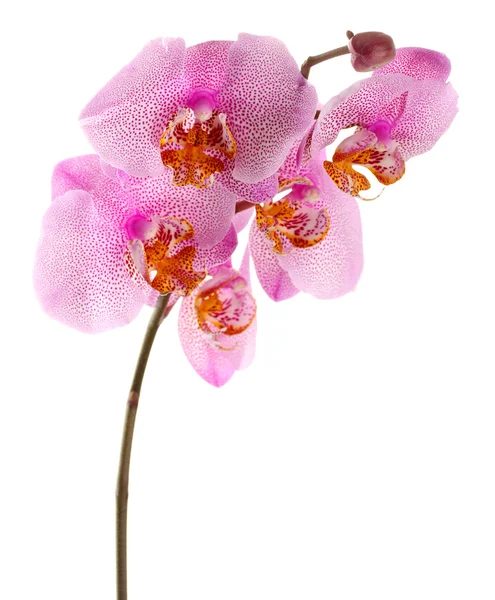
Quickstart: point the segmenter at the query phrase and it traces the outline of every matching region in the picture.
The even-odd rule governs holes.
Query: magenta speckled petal
[[[415,80],[402,74],[390,74],[379,77],[373,77],[357,82],[327,102],[321,111],[312,136],[311,153],[314,158],[324,147],[333,143],[341,130],[353,125],[360,125],[365,126],[371,124],[381,118],[384,108],[388,107],[395,99],[414,88],[419,83]]]
[[[194,303],[197,292],[193,292],[191,296],[185,298],[182,302],[179,315],[179,336],[185,355],[196,372],[207,382],[217,387],[221,387],[230,380],[236,370],[243,368],[244,357],[246,350],[245,345],[254,346],[253,341],[256,331],[256,324],[254,323],[244,332],[238,335],[238,348],[223,350],[215,347],[199,328]]]
[[[123,186],[133,199],[136,211],[146,216],[156,214],[162,216],[170,216],[187,219],[193,227],[196,241],[200,247],[209,248],[221,241],[229,230],[235,211],[236,195],[215,182],[212,186],[202,189],[191,186],[177,187],[171,183],[169,173],[165,173],[157,178],[138,178],[122,175],[121,180]]]
[[[236,42],[230,47],[229,66],[225,83],[217,98],[218,108],[227,115],[227,122],[237,143],[237,150],[233,177],[247,183],[255,183],[273,174],[283,162],[294,141],[302,135],[313,120],[317,102],[316,91],[302,76],[296,63],[283,43],[273,38],[241,34]]]
[[[290,254],[278,257],[280,268],[285,270],[289,275],[294,286],[301,291],[309,293],[317,298],[324,299],[330,299],[338,297],[354,289],[360,276],[363,265],[362,233],[359,210],[356,199],[342,192],[329,180],[321,190],[321,197],[330,217],[330,229],[326,237],[321,242],[310,248],[294,249]]]
[[[249,223],[253,216],[254,212],[252,208],[250,208],[235,214],[232,222],[234,226],[237,233],[241,232]]]
[[[184,74],[190,88],[193,89],[197,88],[209,90],[211,92],[215,92],[221,87],[226,76],[229,54],[229,49],[234,42],[230,41],[209,41],[187,48],[185,57],[184,68]]]
[[[280,301],[288,299],[296,295],[299,291],[294,285],[291,280],[288,273],[280,266],[277,255],[272,251],[270,243],[259,229],[254,219],[249,234],[249,248],[259,282],[269,297],[275,301]]]
[[[95,333],[126,324],[136,317],[147,298],[146,292],[132,281],[125,264],[125,250],[127,242],[125,232],[101,217],[95,207],[90,194],[84,191],[71,191],[54,200],[44,217],[42,234],[37,253],[34,276],[35,289],[43,308],[49,315],[66,324],[82,331]]]
[[[105,162],[134,176],[155,176],[165,171],[160,156],[159,141],[168,121],[179,106],[183,106],[187,100],[189,88],[183,77],[185,47],[183,39],[158,39],[149,43],[132,62],[117,74],[96,96],[81,113],[81,125],[92,145]]]
[[[391,132],[391,138],[398,142],[402,156],[405,160],[430,150],[449,127],[458,111],[457,106],[457,94],[450,84],[446,84],[437,80],[428,80],[420,82],[409,92],[404,112]]]
[[[403,74],[419,80],[436,79],[445,82],[450,74],[451,69],[451,65],[450,61],[446,55],[436,51],[415,47],[406,47],[404,48],[399,48],[395,58],[385,66],[373,72],[373,76],[384,74],[397,73]]]
[[[275,174],[255,184],[247,184],[233,178],[232,173],[234,160],[225,160],[226,168],[224,172],[215,174],[215,180],[235,194],[240,201],[240,199],[255,203],[269,202],[278,191],[278,180]]]
[[[200,270],[210,270],[211,268],[224,263],[229,260],[237,246],[237,235],[234,227],[232,224],[225,237],[217,244],[213,247],[208,249],[196,247],[196,257],[194,263],[195,269]]]
[[[100,218],[105,219],[117,226],[123,226],[124,222],[133,212],[133,202],[129,195],[121,186],[119,182],[109,178],[102,170],[102,165],[98,156],[93,154],[66,159],[58,164],[54,169],[52,180],[52,199],[54,200],[69,191],[74,190],[86,191],[92,196],[93,204]]]

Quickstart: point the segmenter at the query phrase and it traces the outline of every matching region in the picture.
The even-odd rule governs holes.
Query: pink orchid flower
[[[365,166],[383,185],[389,185],[399,180],[405,174],[405,162],[410,158],[430,150],[451,124],[457,112],[457,94],[449,83],[445,83],[450,71],[450,60],[441,53],[420,48],[399,48],[396,58],[384,67],[375,71],[372,77],[358,82],[328,102],[321,111],[312,136],[306,143],[312,156],[317,156],[321,149],[333,143],[342,130],[356,126],[357,130],[338,145],[331,161],[324,161],[324,169],[340,189],[352,195],[358,195],[372,186],[366,177],[355,170],[352,165]]]
[[[115,76],[84,109],[81,115],[81,124],[92,145],[105,162],[133,176],[158,176],[166,170],[176,186],[189,185],[204,189],[217,179],[224,185],[247,200],[258,202],[273,195],[276,184],[274,174],[283,162],[294,141],[301,136],[313,119],[317,102],[315,89],[301,76],[297,65],[283,43],[273,38],[241,34],[236,41],[213,41],[186,48],[183,39],[158,39],[150,42],[132,62]]]
[[[249,256],[246,252],[239,271],[235,271],[231,266],[230,262],[211,270],[212,278],[201,283],[188,297],[183,299],[179,315],[179,336],[184,352],[190,363],[198,374],[209,383],[218,387],[222,386],[231,378],[235,371],[246,368],[253,360],[255,349],[256,327],[256,304],[251,292],[249,270]]]
[[[144,303],[154,305],[159,293],[173,293],[183,296],[189,295],[206,276],[209,269],[228,260],[237,244],[237,237],[231,222],[235,198],[224,188],[216,184],[205,190],[175,188],[165,176],[154,179],[140,179],[129,177],[101,163],[96,154],[65,160],[55,168],[53,179],[53,201],[45,216],[36,261],[34,279],[36,291],[45,312],[64,323],[85,332],[98,332],[126,324],[136,317]]]
[[[255,207],[256,218],[251,225],[249,237],[249,248],[259,281],[270,298],[277,301],[287,299],[302,291],[321,299],[336,298],[354,289],[362,271],[363,261],[361,223],[356,200],[341,192],[328,178],[321,165],[324,154],[320,155],[320,160],[312,160],[299,168],[298,144],[295,144],[278,174],[281,192],[289,192],[284,197]],[[234,222],[239,229],[243,224],[240,219]]]

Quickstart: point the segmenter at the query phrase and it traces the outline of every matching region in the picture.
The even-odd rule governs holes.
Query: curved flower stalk
[[[270,298],[277,301],[287,299],[302,291],[322,299],[336,298],[354,289],[362,271],[363,261],[361,225],[357,201],[340,191],[327,177],[321,166],[324,154],[299,168],[298,143],[292,149],[278,174],[280,190],[289,192],[284,198],[256,206],[256,219],[252,222],[249,237],[249,248],[260,283]]]
[[[306,143],[305,159],[317,156],[322,149],[334,142],[340,132],[350,127],[357,127],[356,131],[338,145],[331,161],[324,161],[324,167],[329,176],[342,191],[355,195],[371,187],[367,177],[354,169],[353,164],[365,167],[384,185],[390,185],[404,176],[406,160],[430,150],[451,124],[457,111],[457,94],[449,83],[445,83],[450,71],[450,63],[447,57],[441,53],[420,48],[402,48],[397,50],[396,58],[383,68],[376,70],[371,78],[360,81],[329,101],[322,109],[311,137]]]
[[[153,180],[140,180],[124,176],[106,166],[102,170],[98,156],[90,155],[64,161],[55,168],[53,179],[53,201],[45,216],[38,250],[34,276],[36,292],[45,311],[53,317],[68,325],[87,332],[98,332],[126,324],[136,317],[144,303],[154,305],[157,295],[174,292],[182,296],[188,295],[205,278],[207,270],[228,260],[237,244],[237,237],[231,224],[234,202],[232,194],[217,184],[203,191],[192,187],[180,192],[164,177]]]
[[[249,269],[249,256],[246,252],[239,271],[234,270],[229,262],[211,271],[212,277],[199,285],[192,294],[182,301],[179,316],[179,335],[184,352],[189,361],[198,374],[209,383],[218,387],[223,385],[231,378],[235,371],[248,367],[253,360],[255,349],[256,327],[256,304],[251,292]]]
[[[371,187],[367,177],[353,167],[365,167],[385,186],[403,177],[407,159],[428,151],[448,128],[457,111],[457,95],[448,82],[450,63],[444,54],[419,48],[396,49],[391,37],[379,32],[347,33],[349,44],[307,58],[300,70],[282,42],[270,37],[240,34],[237,41],[210,41],[187,48],[182,39],[154,39],[91,100],[81,114],[81,126],[98,154],[63,160],[55,169],[52,181],[52,203],[44,218],[34,274],[36,292],[46,313],[72,327],[93,333],[124,325],[136,317],[144,303],[154,308],[138,359],[127,403],[117,487],[117,600],[127,600],[127,497],[133,430],[146,366],[156,332],[174,305],[180,300],[179,337],[185,354],[196,373],[218,388],[251,362],[255,353],[256,305],[250,286],[249,262],[252,257],[259,281],[270,298],[279,302],[302,291],[321,299],[337,298],[355,288],[363,267],[361,222],[356,197]],[[307,81],[313,66],[349,53],[354,70],[374,72],[329,101],[319,112],[315,89]],[[231,256],[237,244],[237,233],[251,220],[249,243],[238,271],[232,267]],[[330,162],[324,149],[349,127],[356,127],[337,147]]]
[[[241,183],[256,184],[272,176],[280,166],[294,141],[306,130],[313,118],[316,106],[316,91],[301,75],[295,62],[282,42],[270,37],[240,34],[237,41],[213,41],[186,48],[183,39],[158,39],[150,42],[132,62],[115,76],[82,111],[81,124],[92,145],[105,162],[133,176],[158,176],[167,170],[175,185],[206,188],[219,176],[223,184],[252,201],[257,201],[270,182],[265,182],[260,188],[239,187]]]

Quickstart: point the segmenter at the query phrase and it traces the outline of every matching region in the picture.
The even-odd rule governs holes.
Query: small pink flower
[[[251,293],[249,273],[249,258],[246,254],[239,271],[235,271],[228,263],[211,271],[212,278],[204,281],[187,297],[182,302],[179,315],[179,335],[184,352],[196,372],[209,383],[218,387],[223,385],[231,378],[235,371],[245,368],[252,362],[255,350],[256,326],[256,303]]]
[[[250,201],[257,202],[273,191],[274,179],[269,180],[280,166],[294,141],[306,130],[314,115],[316,104],[316,91],[301,75],[295,62],[282,42],[273,38],[241,34],[236,42],[207,42],[186,49],[183,39],[157,39],[148,44],[134,60],[111,80],[84,109],[81,115],[81,124],[94,148],[107,163],[133,176],[158,176],[166,170],[176,186],[190,185],[202,188],[209,186],[215,179]],[[252,188],[245,185],[263,183]]]
[[[289,194],[283,198],[263,205],[256,205],[256,218],[252,223],[249,238],[249,248],[260,283],[268,295],[276,301],[287,299],[302,291],[321,299],[336,298],[354,289],[361,273],[363,262],[361,226],[359,211],[355,200],[342,192],[329,180],[321,166],[321,160],[312,160],[298,168],[298,147],[296,143],[279,172],[279,181],[282,190],[289,189]]]
[[[236,248],[237,238],[231,223],[235,196],[217,184],[205,190],[176,188],[164,176],[154,179],[135,179],[103,165],[102,170],[98,156],[91,155],[65,160],[55,168],[53,179],[53,202],[45,215],[34,275],[36,291],[43,307],[48,314],[68,325],[87,332],[98,332],[125,324],[135,318],[144,303],[153,305],[159,293],[174,292],[182,296],[190,294],[205,277],[208,269],[225,262]]]
[[[321,111],[311,139],[307,142],[312,156],[317,156],[321,149],[333,143],[340,132],[348,127],[357,126],[356,132],[342,142],[335,151],[332,160],[324,162],[324,168],[340,189],[354,196],[371,187],[367,178],[353,169],[353,165],[360,165],[369,169],[383,185],[388,185],[399,180],[405,174],[405,162],[410,158],[430,150],[449,126],[457,113],[457,95],[450,84],[445,82],[450,72],[450,63],[445,55],[434,51],[417,48],[403,48],[398,50],[396,58],[386,66],[374,72],[371,78],[358,82],[328,102]]]

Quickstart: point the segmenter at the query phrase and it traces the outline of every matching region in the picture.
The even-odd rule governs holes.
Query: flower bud
[[[354,69],[358,72],[367,72],[384,66],[394,59],[396,52],[395,46],[393,40],[389,35],[379,32],[365,32],[354,35],[350,40],[348,45],[351,55],[351,62]]]

